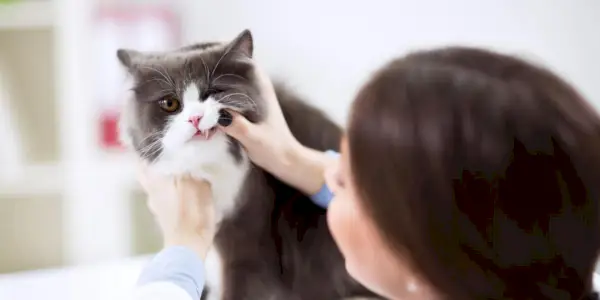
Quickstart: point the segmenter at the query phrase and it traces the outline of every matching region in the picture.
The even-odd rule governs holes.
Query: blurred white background
[[[140,265],[137,259],[158,249],[160,242],[144,204],[142,194],[133,181],[132,159],[115,147],[105,147],[103,129],[109,128],[127,86],[116,60],[115,51],[120,47],[167,49],[185,44],[215,39],[227,41],[246,28],[252,29],[255,40],[256,59],[278,80],[284,81],[343,124],[353,95],[374,69],[394,57],[418,48],[460,44],[484,46],[521,55],[549,66],[575,85],[596,107],[600,106],[600,0],[506,0],[336,1],[190,0],[186,1],[0,0],[0,274],[0,299],[92,299],[111,298],[131,284]],[[102,282],[90,294],[94,277]],[[167,27],[160,20],[173,16]]]

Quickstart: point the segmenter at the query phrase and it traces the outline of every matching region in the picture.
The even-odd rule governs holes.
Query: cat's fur
[[[374,295],[353,280],[346,272],[342,256],[331,238],[326,222],[325,211],[314,204],[307,196],[285,184],[251,163],[238,142],[218,130],[209,141],[192,137],[197,130],[188,120],[190,116],[203,113],[203,117],[197,126],[201,131],[216,127],[220,108],[230,108],[241,112],[252,122],[261,122],[268,113],[262,99],[266,86],[252,59],[253,43],[251,33],[246,30],[230,43],[207,43],[188,46],[174,51],[157,53],[143,53],[132,50],[119,50],[117,56],[135,81],[134,96],[127,102],[121,122],[121,131],[124,142],[161,172],[176,174],[190,173],[197,177],[208,179],[212,184],[219,222],[214,246],[207,260],[207,287],[202,299],[223,299],[232,300],[255,299],[303,300],[336,299]],[[275,89],[287,122],[296,138],[304,145],[319,150],[337,150],[342,130],[324,114],[277,85]],[[173,113],[167,113],[156,103],[166,97],[181,99],[182,108]]]

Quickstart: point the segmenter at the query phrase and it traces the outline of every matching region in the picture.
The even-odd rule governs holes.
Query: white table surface
[[[139,273],[150,257],[145,256],[103,264],[37,271],[0,275],[0,300],[6,300],[127,300],[131,300],[133,289]],[[594,283],[596,290],[600,290],[600,275],[595,274]]]
[[[138,257],[115,262],[93,265],[35,271],[0,275],[0,300],[113,300],[131,300],[133,289],[139,273],[150,257]]]

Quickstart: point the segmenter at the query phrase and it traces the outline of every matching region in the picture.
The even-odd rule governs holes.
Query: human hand
[[[231,117],[230,122],[220,122],[220,129],[241,143],[252,162],[289,184],[308,194],[315,194],[324,183],[323,174],[328,159],[324,153],[304,147],[293,135],[287,124],[270,79],[259,70],[257,70],[257,79],[260,83],[261,96],[266,105],[266,118],[259,124],[252,123],[239,113],[234,111],[227,111]]]
[[[210,184],[206,181],[193,179],[189,176],[175,177],[160,176],[149,170],[146,164],[141,162],[138,171],[138,179],[148,196],[147,203],[150,210],[154,216],[162,232],[165,246],[185,246],[196,252],[201,258],[205,258],[214,238],[215,226],[214,206]]]
[[[220,120],[220,127],[223,131],[237,140],[243,145],[250,159],[257,165],[271,172],[277,171],[285,161],[289,160],[291,155],[299,148],[300,144],[292,134],[284,117],[272,84],[269,78],[260,71],[257,66],[256,74],[257,73],[256,79],[259,83],[259,88],[266,114],[259,124],[252,123],[239,113],[235,111],[227,110],[228,114],[222,114],[225,118]]]

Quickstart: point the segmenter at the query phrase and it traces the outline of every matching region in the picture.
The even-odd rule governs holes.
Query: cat
[[[214,244],[207,258],[207,285],[201,299],[214,300],[270,299],[295,300],[345,299],[355,297],[377,297],[351,278],[345,269],[344,261],[330,234],[326,222],[326,211],[313,203],[308,196],[280,181],[251,162],[239,143],[216,128],[221,109],[225,108],[241,112],[250,122],[261,122],[268,113],[262,96],[267,86],[253,59],[254,44],[251,31],[245,30],[228,43],[209,42],[186,46],[172,51],[156,52],[143,52],[130,49],[119,49],[116,56],[134,82],[133,95],[125,104],[120,123],[120,132],[125,146],[150,163],[151,167],[166,174],[188,174],[209,180],[212,185],[218,223]],[[300,143],[317,150],[338,150],[342,130],[321,111],[309,105],[280,84],[275,84],[274,88],[286,120],[292,133]]]

